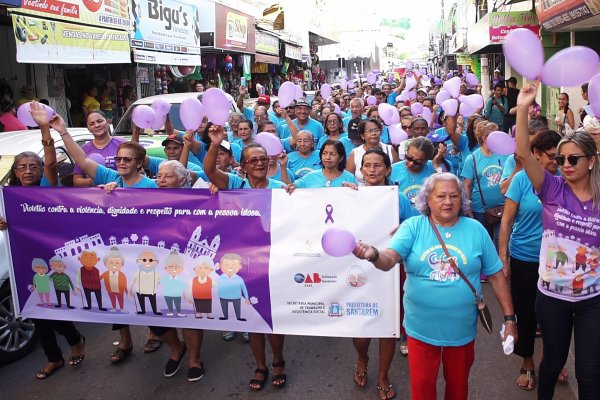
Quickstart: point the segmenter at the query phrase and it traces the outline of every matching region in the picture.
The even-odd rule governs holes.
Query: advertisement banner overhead
[[[133,48],[134,62],[139,63],[162,65],[191,66],[197,66],[201,65],[201,59],[200,54],[169,53],[158,51],[149,51]]]
[[[296,60],[302,60],[302,49],[303,48],[286,43],[285,44],[285,57]]]
[[[132,25],[129,13],[129,0],[22,0],[21,8],[11,10],[22,13],[83,24],[107,28],[112,28],[130,30]]]
[[[535,9],[541,25],[545,30],[552,31],[578,22],[594,16],[600,14],[600,2],[597,0],[555,0],[550,2],[539,0],[535,0]]]
[[[379,187],[350,191],[344,188],[310,189],[298,190],[291,196],[283,190],[256,190],[222,191],[212,196],[208,190],[164,189],[117,190],[110,195],[91,189],[72,189],[3,187],[2,192],[5,215],[9,225],[10,253],[12,257],[11,279],[16,289],[16,310],[25,317],[92,322],[111,323],[306,335],[354,337],[391,337],[399,335],[399,270],[384,272],[350,254],[339,257],[328,256],[321,247],[322,236],[332,227],[348,229],[358,238],[368,238],[373,245],[383,248],[389,239],[388,234],[398,223],[398,187]],[[356,218],[356,203],[372,205],[361,211],[361,218]],[[39,294],[45,286],[48,290],[45,304],[40,304]]]
[[[131,42],[132,48],[139,48],[148,50],[165,51],[192,54],[200,54],[199,8],[195,5],[176,0],[133,0],[133,15],[135,32]],[[171,49],[166,51],[165,45],[169,45]]]
[[[241,12],[219,4],[215,2],[215,32],[214,47],[218,49],[227,50],[231,50],[244,53],[255,54],[255,20],[253,16]]]
[[[17,54],[17,62],[22,63],[68,64],[98,64],[131,63],[129,39],[129,33],[124,31],[104,29],[76,24],[47,20],[26,16],[13,14],[12,17]]]
[[[257,30],[255,34],[256,36],[255,44],[255,48],[256,52],[278,56],[279,54],[279,37]]]

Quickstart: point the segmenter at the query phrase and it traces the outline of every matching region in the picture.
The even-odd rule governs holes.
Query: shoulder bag
[[[459,268],[455,261],[451,256],[435,224],[430,215],[429,222],[436,236],[440,243],[448,261],[454,270],[464,281],[468,285],[476,299],[475,303],[480,321],[486,331],[491,334],[493,330],[493,324],[491,314],[481,295],[478,294],[474,286]]]
[[[480,182],[478,175],[475,157],[473,154],[472,160],[473,158],[474,170],[474,175],[476,180],[483,206],[485,210],[485,218],[489,225],[495,225],[501,222],[502,217],[504,210],[504,205],[494,206],[496,207],[487,208],[481,187]]]

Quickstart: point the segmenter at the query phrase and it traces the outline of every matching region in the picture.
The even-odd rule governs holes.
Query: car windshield
[[[131,116],[133,111],[135,107],[140,105],[134,105],[128,109],[119,122],[116,128],[115,127],[114,135],[120,135],[118,136],[128,135],[132,135],[131,122]],[[180,104],[174,104],[171,104],[171,108],[169,112],[169,118],[175,130],[186,131],[180,118]],[[166,133],[163,126],[163,129],[156,132],[158,133]]]

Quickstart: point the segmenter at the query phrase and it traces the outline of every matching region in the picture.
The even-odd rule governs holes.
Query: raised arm
[[[34,120],[39,126],[41,131],[44,154],[44,176],[51,186],[57,186],[58,182],[58,174],[56,154],[56,150],[54,145],[54,141],[51,135],[48,115],[43,107],[40,103],[33,101],[31,104],[31,114]]]
[[[524,169],[528,176],[535,190],[538,191],[541,189],[544,179],[544,170],[530,150],[531,145],[528,130],[528,109],[535,99],[539,85],[539,80],[528,84],[524,85],[519,94],[517,101],[516,134],[517,154],[520,158]]]
[[[286,109],[282,109],[280,112],[283,117],[284,117],[291,134],[289,139],[289,143],[290,147],[294,147],[296,143],[298,134],[300,130],[293,122],[293,121],[289,116]]]
[[[240,111],[243,112],[244,108],[244,106],[243,102],[244,98],[247,93],[247,88],[242,86],[240,86],[238,90],[239,90],[239,94],[236,100],[237,105]]]
[[[220,189],[228,189],[229,181],[229,177],[226,173],[219,170],[216,165],[218,149],[224,137],[225,133],[222,126],[213,125],[209,128],[208,135],[211,140],[211,144],[204,159],[203,167],[205,172],[211,183]]]
[[[64,121],[60,115],[56,114],[50,121],[50,126],[59,133],[70,155],[76,163],[83,171],[87,175],[93,179],[95,179],[98,164],[92,160],[88,158],[84,151],[81,148],[74,140],[69,133],[67,129]]]

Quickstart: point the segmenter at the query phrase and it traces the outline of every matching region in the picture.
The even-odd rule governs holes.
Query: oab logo
[[[294,277],[294,280],[296,283],[303,284],[310,286],[313,284],[317,284],[322,282],[322,280],[319,273],[309,273],[305,275],[301,273],[297,273]]]

